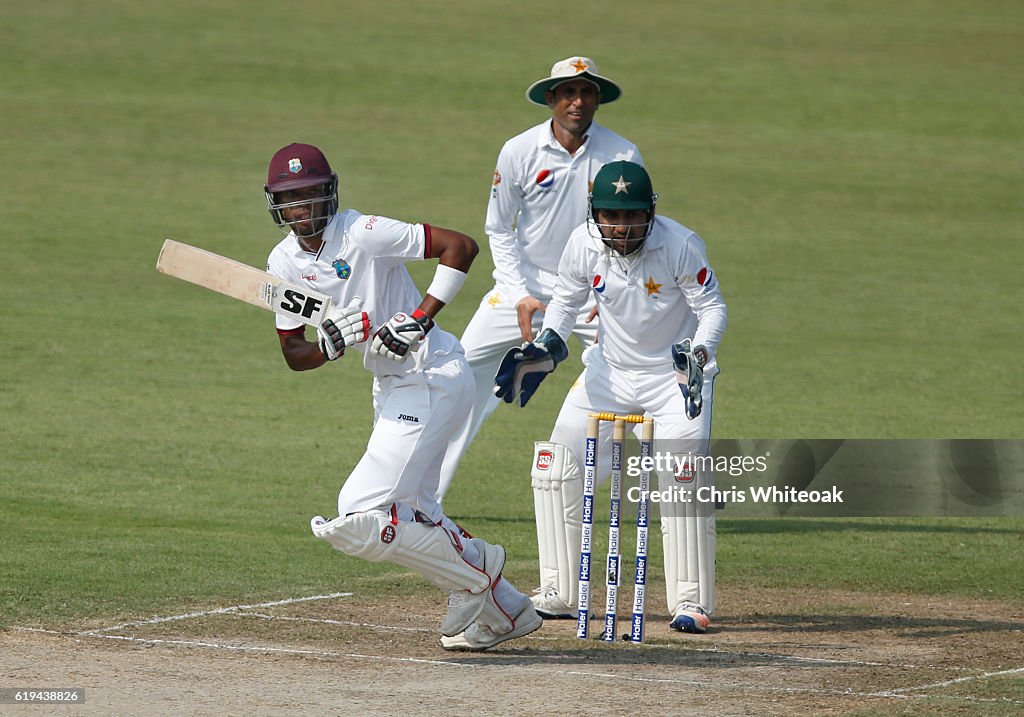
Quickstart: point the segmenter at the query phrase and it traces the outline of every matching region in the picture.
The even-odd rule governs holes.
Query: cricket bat
[[[266,272],[226,257],[166,238],[155,266],[159,272],[176,277],[236,299],[292,318],[305,324],[316,327],[321,324],[331,306],[331,297],[308,288],[276,277]]]

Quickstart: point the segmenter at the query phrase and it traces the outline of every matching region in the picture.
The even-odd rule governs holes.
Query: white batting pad
[[[540,568],[540,587],[554,587],[569,606],[577,606],[578,577],[582,530],[583,478],[579,462],[570,449],[563,445],[550,442],[536,442],[531,474],[534,497]]]
[[[666,596],[668,609],[673,615],[680,602],[697,602],[710,614],[715,610],[715,583],[716,528],[714,504],[694,502],[664,502],[660,504],[666,584]],[[696,474],[691,482],[681,485],[671,473],[659,473],[659,487],[663,492],[669,490],[671,486],[682,487],[695,492],[700,486],[713,485],[712,474],[702,470]]]
[[[491,586],[493,578],[464,560],[459,545],[461,540],[442,527],[426,523],[393,521],[389,513],[377,510],[352,514],[321,523],[315,517],[311,523],[312,533],[346,554],[375,562],[388,561],[414,570],[438,588],[447,592],[465,590],[477,594]]]

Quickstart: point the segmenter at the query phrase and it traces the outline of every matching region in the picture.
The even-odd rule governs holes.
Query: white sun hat
[[[586,79],[597,85],[601,93],[600,104],[606,104],[612,102],[619,98],[622,93],[620,86],[613,81],[598,74],[598,69],[595,63],[589,58],[581,56],[573,56],[557,62],[552,67],[550,76],[534,83],[527,89],[526,96],[531,103],[547,107],[545,92],[552,90],[560,84],[573,79]]]

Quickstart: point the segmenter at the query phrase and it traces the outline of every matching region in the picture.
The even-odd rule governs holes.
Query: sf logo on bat
[[[296,317],[305,323],[320,324],[329,307],[331,301],[325,295],[310,291],[306,292],[293,288],[287,288],[281,287],[279,292],[275,292],[273,299],[273,307],[276,312]]]

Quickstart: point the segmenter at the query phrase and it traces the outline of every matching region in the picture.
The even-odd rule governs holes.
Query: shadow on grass
[[[446,514],[451,520],[462,525],[471,525],[485,523],[508,524],[535,525],[535,520],[533,516],[505,516],[462,514]]]
[[[808,519],[804,518],[784,519],[724,519],[720,513],[717,528],[718,534],[771,534],[812,532],[817,533],[854,531],[859,532],[915,533],[980,534],[1017,535],[1022,533],[1022,527],[1003,527],[929,524],[916,522],[863,522],[846,519]]]
[[[764,534],[845,532],[849,531],[864,532],[967,534],[1020,535],[1024,540],[1024,527],[1019,526],[999,527],[984,526],[927,524],[916,522],[863,522],[846,518],[824,519],[797,518],[785,519],[768,518],[754,519],[730,519],[727,514],[718,513],[717,534]],[[496,524],[535,525],[534,516],[504,516],[463,513],[447,515],[455,522],[468,525],[487,522]],[[957,518],[958,523],[966,519]]]

